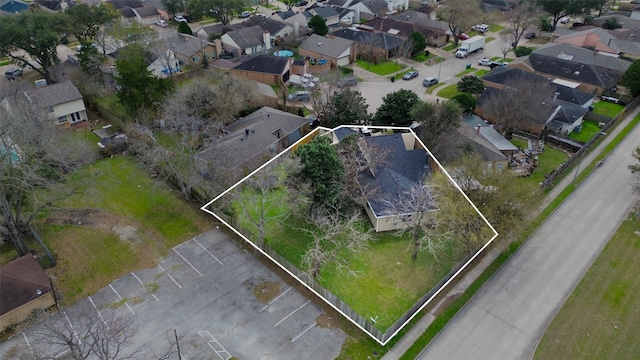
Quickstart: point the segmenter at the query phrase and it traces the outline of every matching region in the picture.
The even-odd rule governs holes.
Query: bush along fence
[[[482,256],[476,256],[477,253],[473,253],[459,263],[428,292],[423,296],[384,332],[376,328],[372,319],[368,319],[355,311],[334,294],[322,286],[314,279],[309,277],[307,273],[302,271],[266,244],[261,244],[260,251],[267,255],[281,267],[294,276],[305,285],[312,290],[325,301],[367,332],[370,336],[374,338],[383,346],[416,315],[417,312],[426,306],[427,302],[435,298],[438,294],[446,292],[445,287],[453,286],[454,282],[450,280],[462,269],[464,265],[473,266],[470,262],[472,258],[474,263],[481,260]],[[241,227],[236,220],[220,211],[216,211],[217,216],[242,234],[250,234],[251,232]],[[253,246],[258,247],[255,243],[249,241]]]
[[[618,114],[601,128],[600,132],[595,133],[592,138],[554,171],[541,185],[542,188],[546,188],[553,184],[556,179],[566,171],[577,161],[594,145],[597,140],[613,127],[630,112],[640,104],[640,97],[638,97],[633,101]]]

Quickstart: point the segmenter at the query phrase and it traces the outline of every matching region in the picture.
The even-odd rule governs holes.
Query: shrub
[[[613,18],[606,19],[603,24],[602,27],[606,29],[614,30],[622,27],[622,23],[619,21],[617,17],[611,17]]]
[[[460,93],[452,98],[451,101],[452,100],[459,104],[462,109],[464,113],[470,113],[475,109],[476,105],[476,100],[471,94],[467,93]]]
[[[534,49],[530,47],[521,46],[517,46],[514,50],[516,57],[519,57],[526,56],[532,53]]]

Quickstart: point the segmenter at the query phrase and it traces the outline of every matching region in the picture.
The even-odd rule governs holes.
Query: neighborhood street
[[[583,184],[578,188],[532,236],[521,248],[484,286],[431,343],[418,358],[425,359],[528,359],[532,356],[538,342],[548,324],[598,255],[636,200],[632,187],[632,177],[626,166],[632,162],[631,152],[638,144],[634,139],[640,138],[640,128],[636,127]],[[640,109],[636,109],[628,116],[635,117]]]

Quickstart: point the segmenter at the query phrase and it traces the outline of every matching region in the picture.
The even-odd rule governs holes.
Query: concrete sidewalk
[[[495,259],[503,250],[506,244],[502,244],[491,249],[484,257],[477,266],[470,271],[448,292],[446,297],[437,304],[391,349],[381,358],[384,360],[392,360],[399,359],[427,328],[435,318],[435,314],[445,302],[448,303],[451,298],[456,298],[466,290],[482,273]],[[600,144],[583,158],[583,165],[582,169],[585,169],[597,156],[603,152],[605,148],[640,112],[640,106],[639,106],[624,117],[614,129],[607,133]],[[574,176],[574,171],[566,174],[562,180],[556,184],[552,190],[546,195],[539,210],[540,212],[567,187],[572,183]]]

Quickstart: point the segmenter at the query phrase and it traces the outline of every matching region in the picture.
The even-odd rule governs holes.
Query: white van
[[[486,24],[481,24],[477,25],[474,25],[471,29],[477,31],[481,33],[487,33],[485,32],[489,31],[489,26]]]

